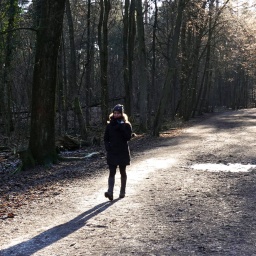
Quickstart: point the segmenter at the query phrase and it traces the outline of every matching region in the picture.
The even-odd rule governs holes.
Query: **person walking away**
[[[130,151],[128,143],[132,136],[132,125],[128,120],[128,116],[124,112],[124,105],[118,104],[113,108],[113,112],[109,116],[109,120],[105,130],[104,136],[104,140],[105,148],[107,152],[107,163],[109,167],[108,187],[108,191],[104,194],[111,202],[113,199],[113,192],[114,188],[116,171],[118,165],[120,170],[121,178],[121,187],[120,191],[119,198],[123,198],[125,197],[127,177],[126,170],[126,166],[130,164],[131,157],[130,156]]]

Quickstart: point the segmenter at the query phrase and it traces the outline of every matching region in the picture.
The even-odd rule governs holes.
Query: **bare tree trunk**
[[[11,76],[11,70],[12,60],[14,52],[15,47],[14,45],[15,43],[14,38],[15,32],[12,31],[15,25],[15,17],[17,13],[18,8],[17,1],[13,0],[10,0],[9,6],[8,9],[8,31],[6,39],[6,45],[5,62],[3,66],[4,71],[3,69],[4,87],[2,93],[2,95],[6,95],[7,96],[3,98],[2,112],[5,120],[5,132],[7,136],[10,136],[10,133],[13,128],[12,119],[12,111],[11,106],[12,98],[11,100],[12,95]]]
[[[202,19],[197,26],[197,33],[192,29],[190,27],[187,23],[188,22],[184,23],[184,27],[182,30],[182,35],[181,39],[182,51],[184,61],[182,72],[184,74],[181,84],[181,98],[180,113],[184,120],[188,121],[191,115],[192,111],[195,111],[196,99],[197,92],[198,74],[202,54],[206,50],[202,50],[202,40],[207,24],[206,26],[207,19],[202,18]],[[207,2],[207,1],[203,1],[199,10],[204,14]],[[188,27],[187,36],[187,42],[185,39],[186,27]],[[196,20],[200,19],[196,15]],[[192,42],[195,41],[195,43]]]
[[[55,100],[57,72],[57,62],[62,30],[65,4],[65,0],[42,0],[38,9],[39,27],[37,35],[37,40],[35,62],[33,78],[32,97],[31,126],[29,145],[29,149],[28,151],[36,162],[40,164],[47,163],[51,163],[55,161],[57,156],[55,145]],[[30,161],[32,165],[34,163]]]
[[[124,10],[123,23],[123,69],[124,73],[123,73],[125,92],[125,107],[127,115],[130,116],[131,114],[131,105],[130,88],[129,77],[128,58],[128,43],[129,23],[129,12],[130,0],[125,0]]]
[[[149,89],[149,96],[150,94],[149,101],[149,111],[150,115],[149,120],[151,124],[151,114],[155,109],[152,107],[155,106],[156,92],[156,86],[155,82],[156,78],[156,37],[158,18],[158,11],[157,0],[154,0],[154,5],[155,9],[154,18],[153,30],[152,41],[152,56],[151,75],[151,85]]]
[[[85,139],[86,139],[87,134],[86,127],[84,124],[85,121],[81,119],[84,117],[77,108],[77,105],[81,106],[80,105],[78,96],[80,93],[80,87],[78,87],[77,82],[77,70],[76,51],[74,37],[74,32],[73,19],[71,10],[70,5],[70,0],[66,0],[66,13],[68,22],[69,34],[70,50],[69,81],[69,86],[71,98],[74,105],[75,112],[74,113],[75,117],[77,117],[77,119],[80,129],[81,134],[84,140]],[[76,127],[76,118],[74,118],[74,127]]]
[[[87,6],[88,5],[87,24],[87,60],[86,79],[86,96],[85,94],[86,102],[86,125],[89,126],[89,112],[90,96],[91,78],[91,64],[92,66],[91,57],[92,52],[91,33],[91,0],[88,0]]]
[[[70,59],[68,68],[69,70],[69,94],[71,97],[71,98],[73,102],[78,94],[77,79],[77,74],[76,69],[77,71],[76,56],[76,52],[74,38],[74,30],[73,19],[70,4],[70,0],[66,0],[66,13],[68,24],[69,33]]]
[[[211,79],[211,69],[210,71],[211,62],[210,64],[211,58],[211,51],[212,47],[211,46],[213,34],[212,20],[213,2],[216,0],[211,0],[209,6],[209,27],[208,38],[206,48],[206,56],[204,73],[202,83],[201,81],[201,86],[198,99],[199,105],[199,110],[198,108],[199,113],[203,113],[202,112],[203,105],[204,106],[208,108],[207,99],[207,95],[210,88]]]
[[[60,53],[58,57],[58,68],[57,72],[58,76],[57,81],[57,91],[58,117],[58,134],[60,135],[64,133],[64,120],[63,116],[64,112],[64,102],[65,104],[64,95],[64,86],[62,70],[63,70],[63,66],[62,57],[63,48],[61,45],[60,49]]]
[[[98,42],[100,53],[100,67],[101,73],[100,77],[101,83],[101,101],[102,119],[102,123],[106,123],[108,116],[108,19],[111,8],[110,0],[100,0],[100,18],[98,26]]]
[[[163,119],[163,115],[169,98],[170,98],[171,87],[174,73],[175,73],[176,65],[176,60],[178,52],[178,44],[180,35],[180,31],[182,20],[183,11],[185,7],[185,0],[179,0],[178,5],[178,10],[173,38],[173,45],[172,45],[170,61],[166,77],[163,88],[161,97],[156,116],[154,121],[153,134],[155,136],[159,136],[161,125]]]
[[[130,4],[129,13],[129,23],[128,28],[129,26],[128,39],[128,84],[125,90],[126,91],[126,95],[128,95],[128,98],[126,102],[128,103],[128,111],[129,115],[132,115],[133,97],[133,68],[134,52],[135,42],[136,30],[135,11],[135,0],[131,0]]]
[[[64,39],[62,36],[61,49],[62,64],[63,68],[62,67],[63,73],[63,90],[61,98],[61,100],[63,108],[63,116],[62,114],[64,130],[66,132],[68,129],[68,101],[67,103],[68,97],[67,71],[66,59],[66,55],[64,50],[65,46]]]
[[[138,48],[138,57],[139,61],[138,70],[139,78],[138,76],[139,84],[139,111],[140,117],[139,130],[144,132],[147,131],[148,113],[148,87],[147,74],[146,53],[145,39],[144,32],[144,26],[143,19],[142,6],[142,2],[141,0],[137,0],[136,3],[137,3],[136,7],[137,11],[137,26]]]
[[[87,135],[87,130],[85,121],[81,107],[80,102],[78,98],[79,97],[76,97],[74,103],[74,107],[76,115],[78,119],[79,127],[81,136],[83,140],[86,140],[88,136]]]

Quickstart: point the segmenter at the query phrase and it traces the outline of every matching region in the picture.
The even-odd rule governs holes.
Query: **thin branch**
[[[39,30],[32,28],[16,28],[14,29],[8,30],[0,32],[0,35],[6,34],[12,32],[19,30],[30,30],[36,32]]]

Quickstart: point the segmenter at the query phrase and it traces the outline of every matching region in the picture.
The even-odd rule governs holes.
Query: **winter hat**
[[[124,106],[120,104],[118,104],[113,108],[113,112],[116,111],[122,114],[124,113]]]

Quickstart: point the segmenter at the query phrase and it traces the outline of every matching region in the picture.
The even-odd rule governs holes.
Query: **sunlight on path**
[[[169,167],[173,164],[175,163],[175,159],[168,159],[161,157],[163,158],[153,158],[147,159],[136,164],[134,164],[136,165],[132,168],[137,170],[143,170],[152,171],[158,169],[165,169]],[[137,167],[138,165],[139,167],[139,168]]]
[[[137,184],[145,179],[149,179],[152,174],[153,176],[152,172],[162,169],[167,169],[174,165],[176,161],[175,159],[170,158],[166,157],[159,157],[151,158],[141,161],[135,162],[137,163],[132,163],[132,165],[127,168],[127,174],[128,178],[127,185],[127,194],[128,196],[136,192],[136,188]],[[120,176],[119,171],[117,171],[115,184],[114,191],[114,198],[115,198],[119,195],[120,185]],[[104,178],[105,182],[105,188],[102,188],[99,192],[98,190],[99,193],[95,195],[95,200],[98,202],[102,201],[102,196],[106,190],[107,188],[107,178]]]
[[[158,158],[150,158],[140,162],[133,164],[133,165],[130,171],[128,171],[128,174],[130,178],[134,182],[139,182],[147,176],[152,172],[161,169],[166,169],[173,165],[176,161],[177,160],[170,158],[160,157]]]
[[[238,164],[240,163],[232,164],[230,163],[226,165],[224,164],[218,164],[207,163],[203,164],[196,164],[191,166],[192,169],[208,171],[213,172],[237,172],[235,173],[244,172],[248,172],[253,171],[256,167],[256,165],[246,164],[248,165]]]

